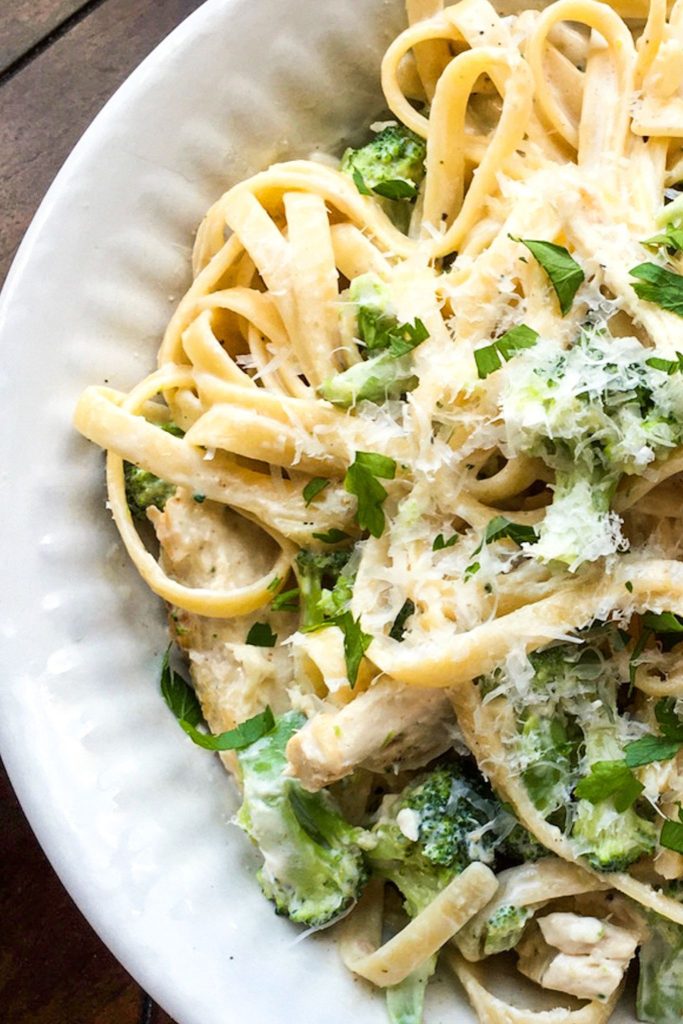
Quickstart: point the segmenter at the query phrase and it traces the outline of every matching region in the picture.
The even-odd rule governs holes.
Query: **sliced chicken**
[[[383,678],[340,710],[316,715],[288,742],[287,753],[291,773],[309,790],[316,791],[346,776],[359,766],[375,771],[382,771],[395,764],[404,769],[421,767],[453,745],[455,718],[445,691],[403,686]]]
[[[290,635],[296,627],[296,617],[287,613],[267,614],[267,609],[230,620],[207,618],[172,607],[169,612],[171,631],[180,646],[188,652],[191,676],[207,722],[214,733],[227,730],[269,706],[278,714],[290,707],[287,689],[292,681],[292,658],[288,647],[279,645],[273,648],[249,646],[244,641],[253,622],[271,619],[271,629],[282,637]],[[152,508],[149,514],[161,546],[160,562],[166,573],[187,586],[220,589],[242,586],[263,575],[271,568],[276,557],[276,543],[254,524],[222,505],[209,501],[197,502],[189,492],[179,489],[176,495],[167,502],[163,512]],[[221,757],[228,768],[234,768],[234,757],[228,754]]]
[[[518,967],[521,973],[545,988],[563,992],[581,999],[605,999],[616,991],[635,952],[639,941],[639,934],[601,919],[565,912],[557,912],[541,917],[530,927],[517,948],[519,956]]]

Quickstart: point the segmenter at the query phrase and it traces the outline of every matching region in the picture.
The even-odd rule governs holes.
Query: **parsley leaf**
[[[299,599],[300,591],[298,586],[287,591],[283,591],[274,598],[271,604],[272,611],[292,611],[298,609],[299,605]]]
[[[533,543],[538,539],[535,527],[513,522],[501,515],[495,517],[487,524],[484,541],[478,550],[482,548],[484,543],[488,544],[499,539],[508,538],[520,545],[524,543]]]
[[[492,518],[487,525],[483,539],[473,553],[474,556],[481,552],[485,545],[500,539],[509,538],[519,545],[523,543],[532,543],[537,540],[538,536],[534,527],[512,522],[503,515]],[[475,562],[467,566],[464,576],[465,580],[480,570],[480,562]]]
[[[320,477],[314,477],[307,483],[303,489],[303,496],[306,506],[310,505],[314,498],[330,485],[331,480]]]
[[[293,813],[300,827],[313,842],[325,849],[329,849],[329,843],[318,826],[317,819],[320,815],[319,794],[308,792],[298,785],[291,782],[287,784],[287,798]]]
[[[654,631],[656,633],[662,633],[666,634],[675,633],[683,633],[683,619],[670,611],[659,614],[648,612],[643,616],[643,626]]]
[[[266,622],[257,622],[252,625],[246,637],[246,644],[259,647],[274,647],[277,640],[277,635],[272,632],[270,625]]]
[[[644,789],[624,760],[598,761],[591,766],[590,774],[581,779],[575,789],[575,794],[578,798],[587,800],[591,803],[595,804],[612,797],[617,811],[621,814],[632,805]]]
[[[683,371],[683,353],[677,352],[675,361],[659,357],[653,357],[649,358],[645,361],[647,365],[666,373],[670,376]]]
[[[201,709],[195,693],[191,686],[177,673],[170,667],[169,650],[164,654],[160,684],[162,695],[167,705],[178,721],[181,727],[194,743],[205,749],[217,751],[242,750],[272,730],[275,723],[273,713],[269,707],[232,729],[216,735],[203,732],[196,728],[203,720]]]
[[[399,642],[403,641],[406,630],[406,621],[414,614],[416,607],[414,603],[411,599],[406,599],[398,613],[393,623],[389,633],[389,637]]]
[[[430,336],[424,324],[419,318],[415,318],[413,324],[407,323],[400,324],[395,316],[378,310],[374,305],[361,305],[357,311],[358,331],[361,339],[369,352],[375,352],[386,349],[392,357],[398,358],[410,352]]]
[[[677,754],[683,745],[683,722],[676,713],[676,701],[670,697],[657,701],[655,708],[655,716],[660,727],[661,735],[645,735],[638,740],[628,744],[625,748],[625,757],[628,767],[636,767],[658,761],[669,760]]]
[[[646,735],[628,744],[624,747],[625,763],[630,768],[635,768],[655,762],[669,760],[677,754],[681,746],[680,742],[662,736]]]
[[[509,361],[518,352],[523,349],[533,347],[538,339],[538,333],[523,323],[506,332],[490,344],[474,351],[474,356],[477,367],[479,379],[484,379],[491,373],[501,368],[501,356],[505,361]]]
[[[419,318],[415,318],[413,325],[406,323],[398,325],[388,336],[387,349],[391,356],[398,358],[410,352],[430,336],[424,324]]]
[[[344,486],[347,492],[357,496],[356,520],[361,529],[367,529],[371,535],[377,538],[383,534],[385,526],[385,518],[382,506],[388,494],[377,478],[394,479],[396,470],[396,463],[393,459],[376,453],[356,452],[354,463],[348,469],[344,479]]]
[[[315,532],[311,535],[325,544],[337,544],[344,540],[349,539],[349,534],[337,528],[332,528],[328,531],[323,533],[319,532]]]
[[[454,546],[458,541],[460,536],[457,532],[447,539],[445,539],[443,534],[439,533],[435,538],[432,545],[432,551],[439,551]]]
[[[360,171],[356,167],[352,173],[353,180],[359,192],[364,195],[370,195],[375,194],[392,200],[413,199],[417,196],[417,188],[414,183],[405,179],[393,179],[382,181],[371,187],[368,186]]]
[[[662,827],[660,835],[660,846],[673,850],[679,853],[683,854],[683,823],[667,820]]]
[[[170,667],[170,646],[166,651],[163,659],[160,683],[162,695],[167,705],[177,719],[185,721],[193,727],[204,721],[200,705],[193,688],[176,672]]]
[[[578,263],[574,260],[565,247],[543,240],[527,240],[519,238],[513,240],[520,242],[527,248],[545,271],[556,294],[559,302],[561,312],[563,316],[569,311],[579,287],[585,281],[585,275]]]
[[[394,179],[380,182],[372,187],[372,191],[378,195],[392,200],[405,199],[414,199],[417,195],[417,188],[413,182],[403,179]]]
[[[362,175],[358,169],[353,169],[352,176],[354,182],[359,192],[364,195],[372,195],[371,190],[367,186]]]
[[[346,611],[332,622],[342,630],[344,637],[344,651],[347,675],[351,689],[355,686],[361,661],[372,641],[372,636],[363,632],[360,626],[360,621],[353,618],[351,611]]]
[[[642,283],[633,283],[632,287],[639,298],[649,301],[679,316],[683,316],[683,276],[668,270],[654,263],[646,262],[632,268],[629,272],[631,276],[636,278]]]
[[[655,715],[660,727],[662,733],[666,738],[683,743],[683,723],[676,713],[676,701],[672,698],[665,698],[658,701],[655,706]]]
[[[683,228],[674,226],[674,224],[669,223],[663,232],[645,240],[642,244],[648,246],[663,246],[673,252],[683,251]]]

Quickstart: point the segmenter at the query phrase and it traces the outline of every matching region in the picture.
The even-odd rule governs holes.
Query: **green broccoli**
[[[163,511],[167,500],[173,496],[177,489],[176,485],[166,482],[153,474],[130,463],[124,463],[124,476],[127,502],[132,516],[135,520],[143,521],[147,519],[147,509],[153,506]]]
[[[683,1017],[683,926],[651,912],[648,916],[649,936],[639,950],[639,975],[636,1005],[638,1020],[658,1024],[679,1024]]]
[[[533,916],[533,911],[527,907],[519,907],[509,903],[498,908],[487,921],[484,936],[483,952],[486,957],[509,950],[515,947],[521,938],[526,924]]]
[[[426,142],[407,128],[399,125],[385,127],[367,144],[359,149],[348,148],[342,156],[341,170],[351,176],[361,191],[370,192],[392,200],[416,198],[418,187],[425,175]]]
[[[347,299],[355,306],[359,340],[363,343],[363,360],[324,382],[319,389],[320,396],[338,406],[349,407],[363,399],[380,404],[391,398],[399,398],[416,387],[419,382],[413,371],[410,352],[429,336],[421,320],[401,324],[392,311],[390,290],[375,274],[369,273],[352,280]]]
[[[641,857],[654,851],[657,838],[657,831],[654,823],[642,818],[632,805],[625,808],[618,806],[619,796],[608,795],[598,800],[579,799],[575,806],[571,834],[579,850],[593,869],[606,872],[623,871]],[[591,719],[584,728],[585,757],[583,767],[587,774],[594,766],[615,765],[613,770],[622,774],[626,785],[635,785],[635,796],[641,790],[640,784],[631,782],[626,766],[622,770],[623,746],[618,734],[616,713],[605,704],[591,708]]]
[[[296,568],[298,577],[303,628],[319,625],[326,619],[332,618],[346,610],[352,595],[354,575],[342,573],[352,553],[348,549],[322,553],[303,549],[296,556]]]
[[[634,338],[614,338],[605,330],[585,329],[573,346],[565,350],[558,341],[543,339],[519,352],[506,371],[501,405],[510,451],[541,458],[555,473],[553,500],[540,527],[538,542],[526,550],[541,561],[563,563],[573,572],[582,564],[624,549],[628,545],[621,531],[621,520],[610,508],[616,488],[622,476],[642,474],[650,463],[683,441],[683,381],[680,374],[670,373],[666,361],[649,358],[649,351]]]
[[[521,835],[516,836],[511,844],[506,844],[517,828],[526,835],[521,826],[510,827],[512,816],[501,804],[476,769],[462,762],[448,761],[417,777],[397,796],[386,799],[382,815],[371,831],[376,844],[367,850],[373,871],[394,883],[404,896],[406,912],[414,917],[458,874],[474,861],[492,864],[499,858],[515,860]],[[405,833],[417,835],[414,841]]]
[[[524,693],[518,699],[517,764],[529,795],[542,815],[568,831],[578,851],[597,871],[620,871],[655,848],[656,830],[653,823],[642,817],[632,805],[643,788],[624,761],[624,749],[628,741],[626,720],[620,716],[618,706],[620,670],[611,653],[619,638],[614,627],[584,634],[583,642],[558,644],[529,656],[530,679],[526,679]],[[498,685],[505,686],[505,680],[499,676]]]
[[[353,827],[344,820],[330,794],[325,791],[313,794],[306,791],[296,781],[285,776],[287,742],[306,720],[301,715],[290,711],[278,719],[272,731],[238,754],[245,797],[235,820],[256,844],[264,858],[264,864],[257,876],[264,894],[275,903],[276,912],[308,926],[321,926],[335,919],[358,898],[367,876],[361,844],[364,836],[363,829]]]
[[[578,737],[566,715],[562,711],[539,705],[525,715],[518,742],[518,752],[522,767],[522,777],[528,792],[536,808],[547,818],[564,806],[569,796],[568,781],[571,777],[572,765],[576,759],[578,748]]]
[[[427,985],[436,968],[437,958],[433,955],[397,985],[388,987],[386,991],[386,1003],[390,1024],[422,1024],[423,1018],[424,1002]]]
[[[643,818],[632,807],[620,813],[613,806],[612,801],[606,800],[594,805],[582,799],[578,804],[571,834],[578,845],[578,850],[595,870],[606,872],[618,872],[623,871],[643,856],[653,853],[656,846],[657,833],[653,823]]]
[[[381,404],[390,399],[396,399],[415,388],[419,381],[413,372],[411,356],[405,356],[398,359],[385,351],[367,360],[355,364],[345,371],[325,381],[318,389],[320,396],[333,404],[348,408],[363,400]]]
[[[152,506],[162,510],[167,500],[173,496],[177,489],[176,485],[165,481],[155,475],[128,462],[124,462],[124,474],[126,497],[131,514],[135,520],[143,521],[147,519],[147,509]],[[158,424],[161,429],[177,437],[182,437],[184,433],[177,425],[172,422]]]

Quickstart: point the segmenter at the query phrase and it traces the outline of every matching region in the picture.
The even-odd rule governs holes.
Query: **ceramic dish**
[[[386,1021],[383,1001],[341,967],[332,941],[323,934],[298,942],[298,930],[274,916],[253,878],[257,861],[244,836],[228,823],[235,805],[232,789],[216,758],[186,741],[160,697],[156,678],[166,638],[162,607],[138,579],[104,510],[103,460],[100,453],[73,432],[70,421],[75,399],[85,384],[108,382],[125,390],[151,368],[161,331],[188,282],[191,239],[206,208],[231,183],[285,155],[306,155],[316,146],[335,152],[383,107],[378,85],[379,57],[404,22],[401,3],[367,0],[341,5],[330,0],[210,0],[171,35],[134,73],[91,126],[51,188],[18,254],[0,303],[1,389],[6,418],[0,454],[3,518],[3,587],[0,626],[5,652],[0,704],[2,754],[20,800],[45,851],[79,907],[126,968],[180,1024],[279,1024],[284,1021],[373,1024]],[[427,1020],[475,1020],[451,985],[434,985]],[[629,1011],[614,1022],[634,1020]]]

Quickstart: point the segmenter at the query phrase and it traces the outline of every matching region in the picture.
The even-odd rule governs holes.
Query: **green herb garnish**
[[[259,647],[274,647],[277,640],[277,635],[272,632],[270,625],[266,622],[258,622],[253,624],[248,633],[246,639],[246,644]]]
[[[563,316],[569,311],[577,291],[586,278],[584,272],[565,247],[543,240],[531,240],[519,238],[513,238],[528,249],[546,273],[557,296],[561,312]]]
[[[396,471],[396,462],[391,458],[374,453],[356,452],[354,463],[348,469],[344,479],[344,486],[347,492],[357,496],[356,520],[361,529],[367,529],[376,539],[383,534],[385,526],[385,518],[382,506],[388,494],[384,487],[380,484],[378,478],[387,479],[394,479]]]

